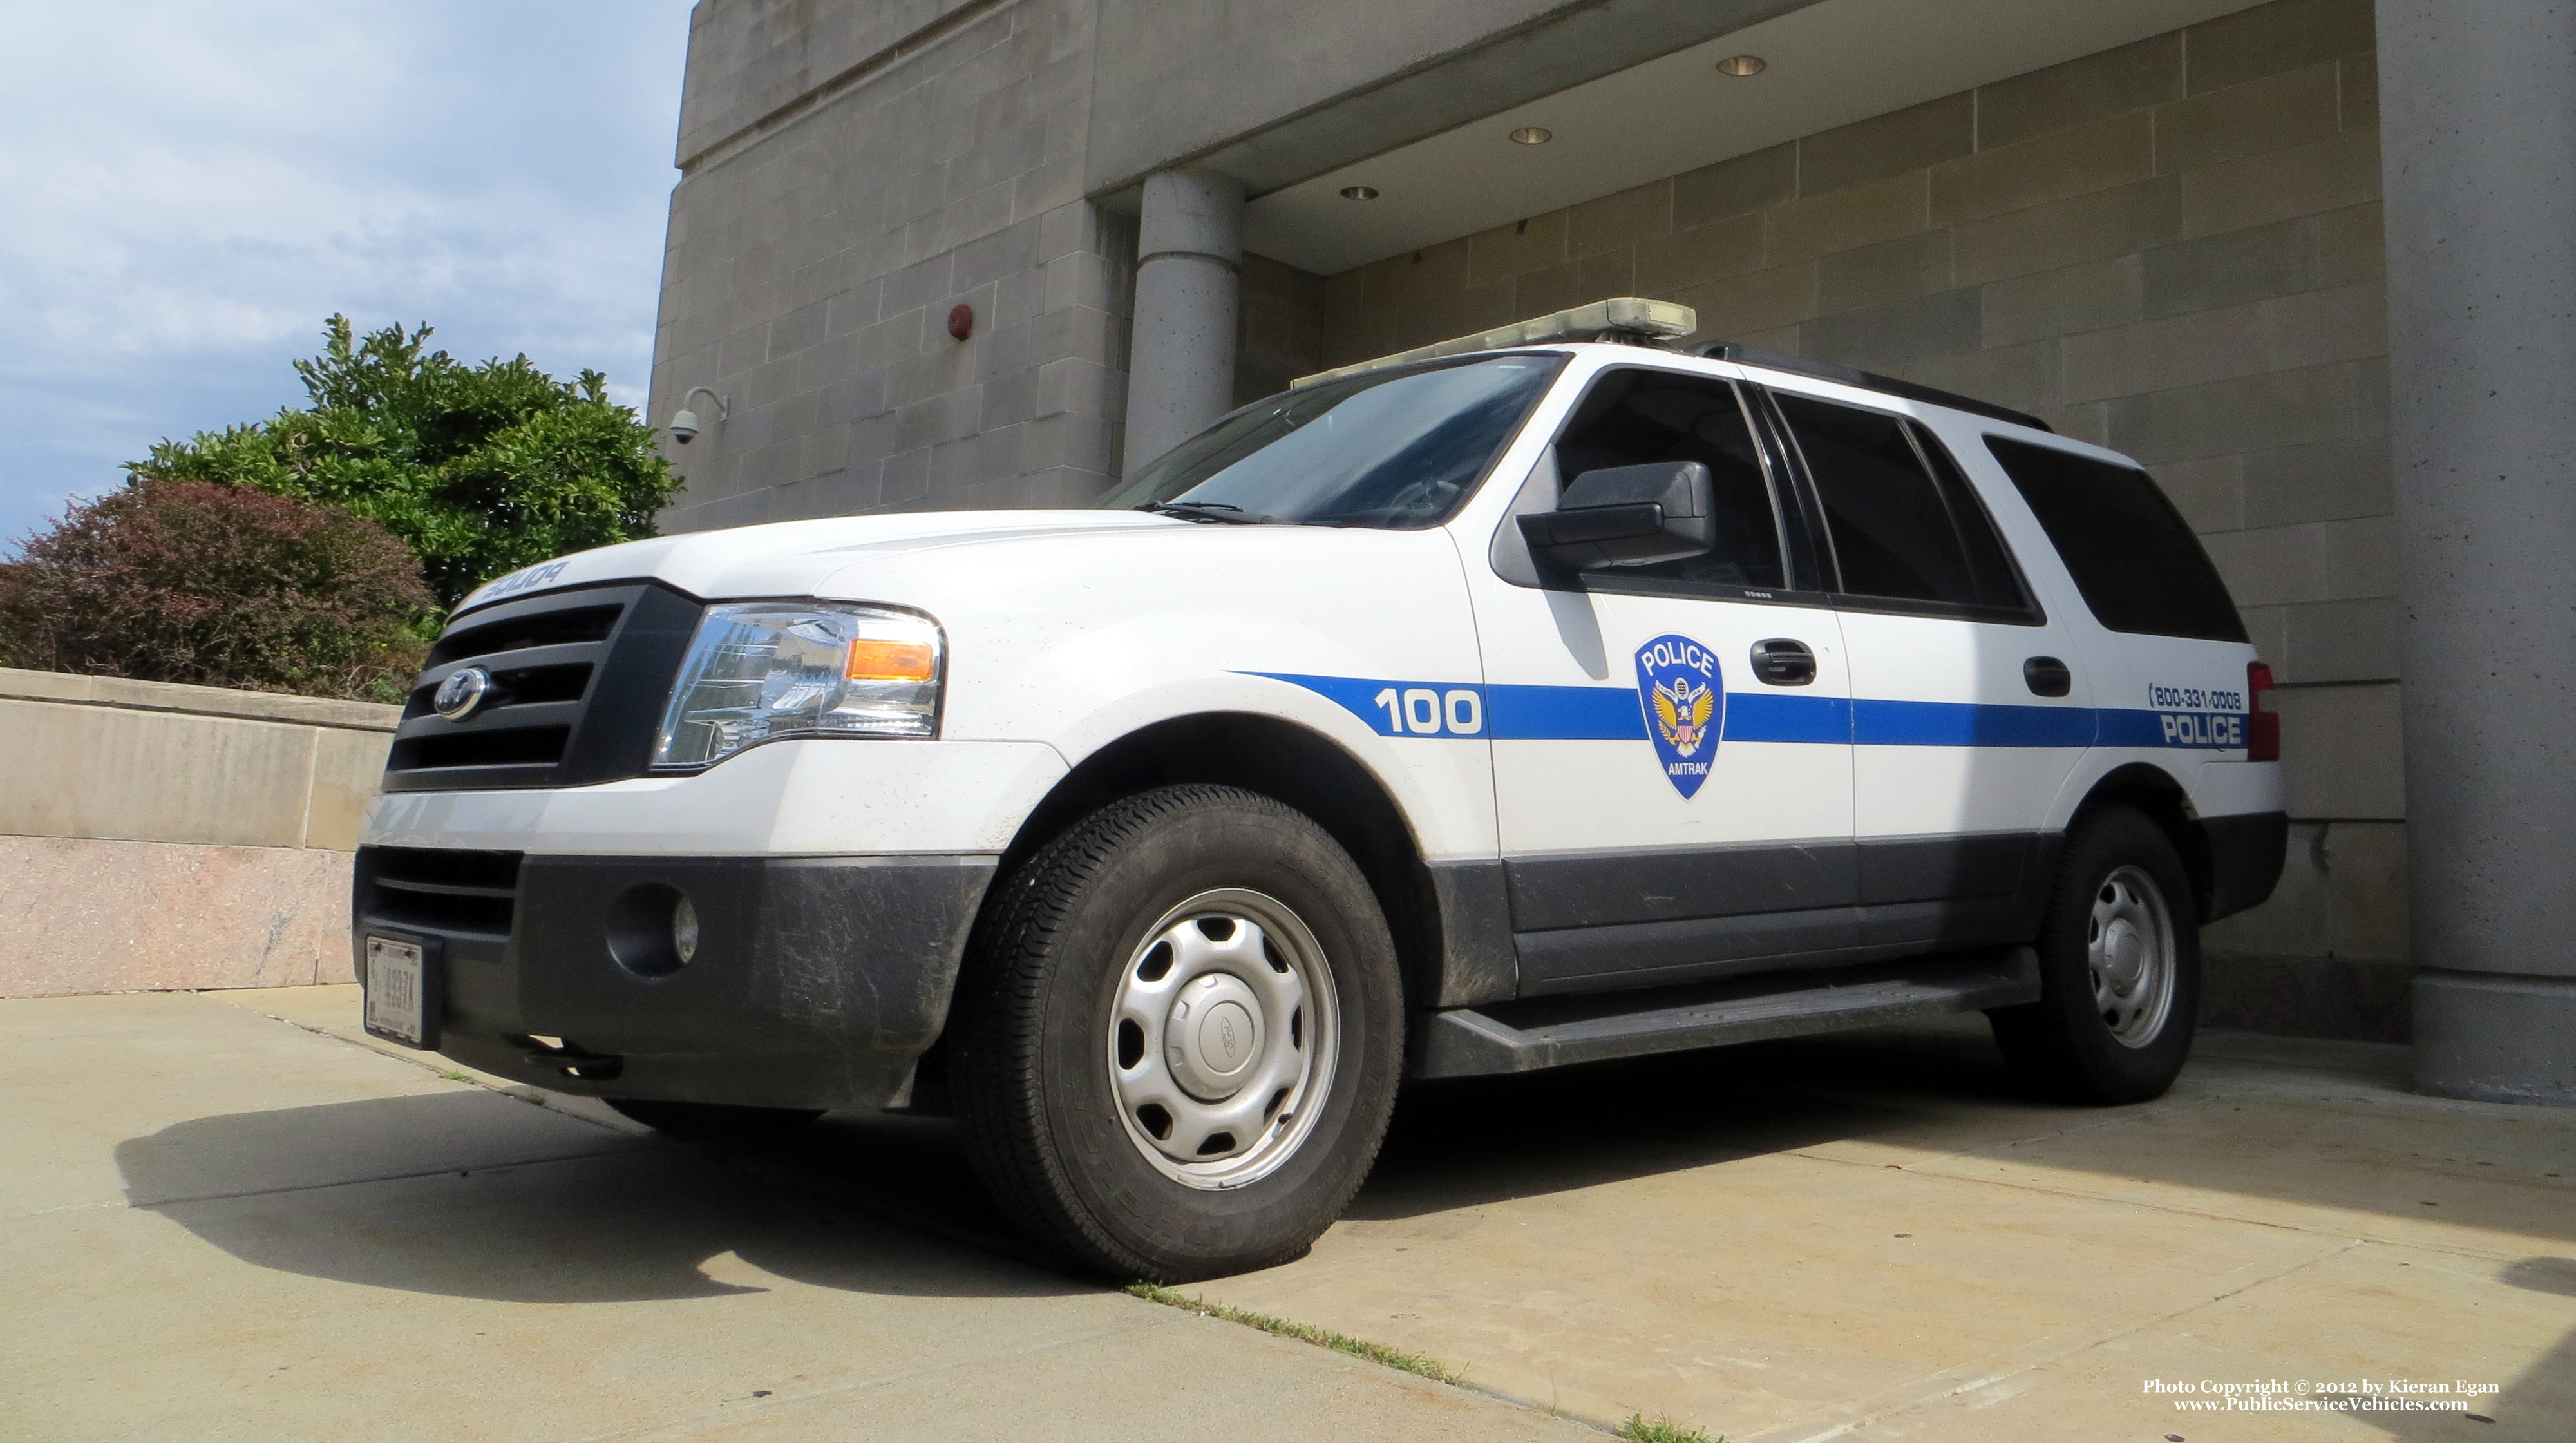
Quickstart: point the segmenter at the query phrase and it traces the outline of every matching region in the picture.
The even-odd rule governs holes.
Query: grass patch
[[[1713,1439],[1702,1429],[1685,1427],[1666,1418],[1647,1419],[1640,1413],[1634,1414],[1617,1430],[1616,1437],[1638,1443],[1725,1443],[1723,1436]]]
[[[1221,1319],[1448,1384],[1461,1383],[1463,1375],[1426,1356],[1351,1337],[1330,1330],[1191,1296],[1140,1280],[1125,1289],[1131,1295],[1144,1300]],[[1707,1443],[1698,1434],[1670,1434],[1676,1441],[1685,1437]]]
[[[470,1075],[462,1071],[454,1070],[443,1070],[438,1075],[444,1080],[462,1083],[469,1083],[473,1081]]]

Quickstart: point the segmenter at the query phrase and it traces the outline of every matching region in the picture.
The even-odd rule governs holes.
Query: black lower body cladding
[[[2209,894],[2201,921],[2207,922],[2246,911],[2270,899],[2285,866],[2289,821],[2286,812],[2264,812],[2206,818],[2199,821],[2209,866]]]
[[[357,862],[354,935],[361,967],[369,934],[434,939],[444,962],[439,1050],[459,1062],[518,1081],[575,1094],[778,1107],[880,1107],[905,1103],[915,1063],[943,1029],[965,943],[995,866],[993,857],[761,858],[563,857],[363,847]],[[639,969],[612,953],[611,930],[668,918],[675,896],[688,899],[697,923],[697,946],[684,964],[673,952]],[[450,908],[416,878],[459,875],[449,858],[491,858],[476,875],[513,895]]]

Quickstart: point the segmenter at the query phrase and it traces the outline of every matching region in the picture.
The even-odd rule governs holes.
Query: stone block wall
[[[659,423],[702,383],[730,399],[731,419],[716,426],[702,397],[700,439],[665,449],[686,481],[661,523],[672,531],[884,510],[1080,504],[1116,475],[1134,245],[1131,221],[1093,207],[1080,192],[1094,20],[1089,0],[917,0],[904,4],[817,0],[805,5],[703,4],[696,13],[650,406]],[[959,304],[973,311],[972,335],[952,338],[948,318]]]
[[[1325,278],[1268,257],[1246,253],[1239,272],[1238,337],[1234,399],[1238,406],[1284,390],[1298,377],[1322,370]]]
[[[1727,338],[1901,375],[2035,412],[2065,433],[2116,447],[2147,463],[2204,537],[2282,689],[2286,767],[2298,837],[2278,901],[2210,933],[2212,1020],[2273,1028],[2292,1015],[2335,1035],[2402,1039],[2408,978],[2396,624],[2373,17],[2369,0],[2282,0],[1326,278],[1320,363],[1335,366],[1616,294],[1648,295],[1695,306],[1703,340]]]
[[[349,940],[350,864],[365,806],[376,794],[399,707],[0,668],[0,731],[13,741],[12,772],[0,789],[0,997],[176,988],[262,987],[352,981]]]

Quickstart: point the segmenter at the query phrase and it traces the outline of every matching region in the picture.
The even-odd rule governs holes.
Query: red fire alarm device
[[[959,304],[952,308],[948,316],[947,329],[950,336],[959,341],[967,340],[972,334],[974,322],[974,313],[969,305]]]

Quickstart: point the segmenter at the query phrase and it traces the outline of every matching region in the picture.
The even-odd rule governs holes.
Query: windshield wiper
[[[1208,502],[1149,502],[1132,509],[1168,515],[1192,521],[1226,524],[1295,524],[1275,517],[1245,513],[1241,507],[1226,503]]]

